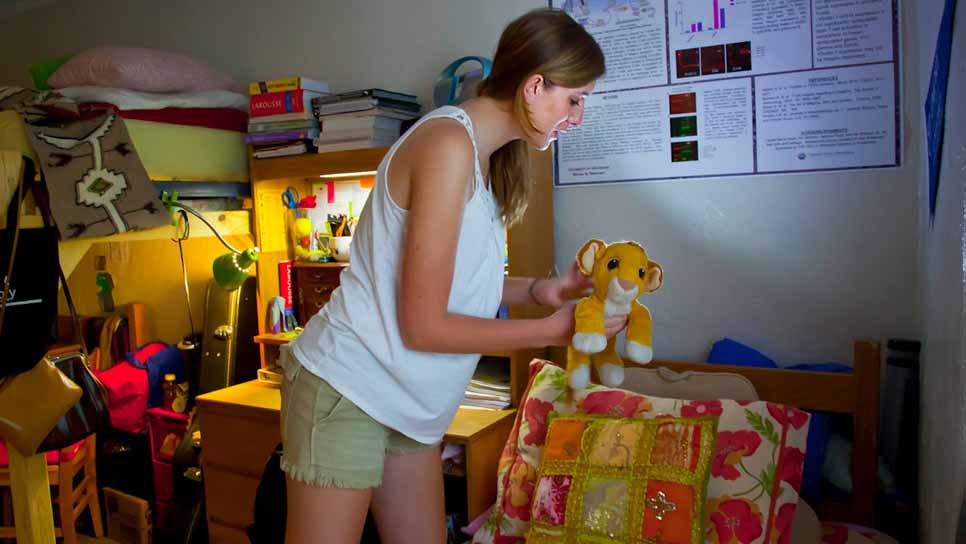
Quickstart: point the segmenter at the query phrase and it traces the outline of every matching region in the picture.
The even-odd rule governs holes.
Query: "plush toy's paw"
[[[573,415],[579,412],[578,404],[573,393],[571,393],[568,398],[562,401],[559,399],[554,404],[553,410],[560,415]]]
[[[589,383],[590,379],[589,365],[581,365],[581,366],[570,372],[568,380],[569,385],[572,389],[579,390],[585,389]]]
[[[572,339],[572,346],[578,351],[589,354],[599,353],[605,349],[607,344],[607,339],[603,334],[593,333],[575,333]]]
[[[613,364],[602,364],[598,370],[599,376],[603,384],[609,387],[617,387],[623,382],[624,376],[624,368],[625,367]]]
[[[650,346],[646,346],[634,341],[629,341],[626,345],[626,356],[630,359],[640,364],[647,364],[653,359],[653,351]]]

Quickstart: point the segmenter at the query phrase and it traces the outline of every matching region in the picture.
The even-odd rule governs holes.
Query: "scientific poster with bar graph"
[[[556,145],[555,183],[559,185],[668,180],[698,177],[717,177],[900,166],[900,131],[898,35],[898,0],[551,0],[550,5],[564,9],[593,35],[604,51],[608,70],[587,101],[583,125],[561,135]]]

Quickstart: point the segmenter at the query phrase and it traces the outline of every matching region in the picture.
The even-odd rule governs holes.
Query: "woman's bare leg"
[[[372,491],[372,510],[382,544],[407,544],[412,543],[445,544],[446,534],[442,469],[439,448],[435,447],[421,452],[399,455],[387,454],[385,462],[381,486]]]
[[[348,489],[312,486],[286,477],[287,501],[286,544],[359,544],[373,492],[373,489]]]

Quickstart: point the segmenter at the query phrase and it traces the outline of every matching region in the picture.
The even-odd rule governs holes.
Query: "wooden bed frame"
[[[743,375],[754,385],[761,400],[793,406],[804,409],[852,415],[853,442],[851,456],[851,467],[853,490],[849,504],[824,502],[820,505],[813,505],[822,521],[841,521],[873,526],[878,462],[879,396],[881,349],[878,341],[858,340],[854,342],[853,373],[829,373],[658,360],[649,363],[646,368],[666,367],[676,372],[694,371],[703,372],[725,372]],[[625,362],[630,366],[638,366],[629,361]]]

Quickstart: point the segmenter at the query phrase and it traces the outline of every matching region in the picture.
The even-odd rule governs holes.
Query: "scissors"
[[[284,206],[290,209],[296,209],[300,201],[300,196],[296,188],[290,186],[282,193],[281,198]]]

